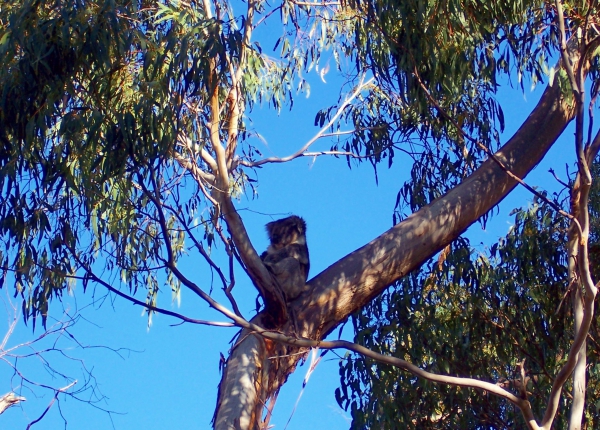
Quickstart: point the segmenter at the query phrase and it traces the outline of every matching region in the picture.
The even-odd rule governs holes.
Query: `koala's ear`
[[[300,234],[304,234],[306,231],[306,223],[303,218],[299,217],[296,217],[296,227],[300,233]]]
[[[274,227],[274,222],[270,222],[265,225],[268,236],[271,240],[272,236]]]

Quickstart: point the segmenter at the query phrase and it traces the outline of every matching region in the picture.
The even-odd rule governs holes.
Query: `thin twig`
[[[285,157],[271,157],[253,162],[241,160],[237,162],[242,165],[249,167],[256,167],[268,163],[281,163],[290,161],[303,155],[316,141],[320,139],[342,114],[346,107],[368,86],[375,80],[371,78],[365,82],[365,76],[363,75],[355,90],[347,97],[337,110],[334,116],[322,127],[320,131],[301,148],[293,154]]]
[[[75,380],[70,384],[62,388],[56,390],[53,398],[48,405],[39,418],[36,419],[27,425],[26,429],[28,430],[35,424],[43,419],[43,418],[50,409],[54,403],[57,399],[59,394],[66,391],[76,384],[78,380]]]

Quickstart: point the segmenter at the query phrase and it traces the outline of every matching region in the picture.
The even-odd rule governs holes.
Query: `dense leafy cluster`
[[[365,145],[360,132],[339,145],[346,151],[359,151],[365,147],[370,161],[376,163],[385,158],[391,158],[399,151],[405,153],[414,165],[411,179],[421,183],[411,190],[411,212],[438,194],[439,184],[447,191],[472,171],[484,154],[482,146],[494,149],[499,143],[499,133],[504,127],[503,109],[494,97],[500,83],[518,77],[518,83],[543,81],[548,72],[547,59],[556,55],[557,29],[553,26],[554,12],[549,4],[525,1],[478,2],[474,1],[417,1],[389,2],[385,0],[350,1],[340,14],[340,19],[348,19],[349,30],[341,41],[356,62],[358,70],[375,73],[382,90],[371,92],[362,105],[356,105],[350,118],[357,130],[380,130],[379,135],[370,137]]]
[[[372,303],[353,319],[357,341],[377,351],[398,356],[432,372],[494,381],[518,393],[521,376],[521,362],[527,374],[527,388],[534,410],[539,414],[544,411],[550,386],[570,347],[571,316],[569,299],[567,295],[566,244],[567,222],[544,207],[538,205],[517,212],[514,225],[509,234],[485,254],[474,252],[466,239],[457,240],[438,261],[432,261],[429,266],[412,274]],[[433,384],[392,368],[373,364],[366,360],[354,357],[341,366],[342,390],[337,394],[341,405],[352,409],[354,428],[488,428],[501,429],[523,427],[520,411],[492,395],[462,388]],[[592,366],[588,388],[590,400],[600,388],[597,369]],[[592,429],[600,421],[600,411],[592,407],[587,421]],[[557,426],[564,426],[568,403],[566,399]],[[595,355],[600,352],[597,344],[591,344],[589,353]],[[592,338],[596,337],[599,328],[595,324]]]
[[[565,360],[571,344],[572,316],[567,271],[567,219],[545,206],[536,204],[528,209],[516,211],[514,224],[508,235],[484,253],[475,251],[466,239],[457,240],[435,260],[406,278],[374,301],[353,319],[357,342],[377,351],[402,358],[432,372],[493,381],[518,393],[523,380],[521,370],[525,370],[528,397],[538,415],[543,413],[554,376]],[[491,429],[518,428],[523,425],[519,410],[492,395],[462,388],[433,384],[393,368],[374,364],[358,357],[350,357],[340,368],[342,387],[337,393],[339,404],[352,410],[354,428],[487,428]],[[588,369],[587,399],[595,399],[600,393],[600,367],[592,361]],[[600,327],[596,322],[592,327],[588,353],[591,358],[600,355],[600,345],[595,341],[600,333]],[[587,409],[586,426],[594,428],[600,424],[600,408],[591,404]],[[592,270],[597,280],[599,273],[597,231],[592,231]],[[592,190],[591,210],[592,224],[597,226],[599,217],[597,193],[600,187],[596,185]],[[564,399],[555,425],[560,428],[567,426],[569,399]]]
[[[148,302],[154,303],[158,286],[157,273],[168,258],[176,259],[183,247],[182,224],[190,223],[203,199],[195,193],[179,194],[186,184],[186,178],[176,172],[172,159],[183,150],[176,144],[182,135],[194,140],[197,151],[205,145],[206,132],[198,121],[197,108],[202,115],[207,94],[211,89],[208,71],[211,59],[222,60],[221,69],[225,69],[225,52],[239,53],[240,31],[234,22],[226,23],[204,17],[202,9],[180,9],[178,2],[171,6],[158,2],[118,1],[73,1],[64,2],[22,1],[4,2],[0,9],[0,142],[0,185],[2,193],[0,208],[1,265],[14,273],[18,290],[24,296],[24,317],[46,316],[49,299],[60,295],[76,278],[83,278],[85,288],[97,261],[133,290],[141,285],[148,288]],[[181,203],[181,209],[164,220],[168,231],[161,231],[159,210],[154,198],[171,194],[174,207]],[[166,234],[174,244],[171,256],[166,256],[162,247]],[[168,275],[167,284],[178,294],[178,284]],[[198,219],[193,223],[203,225],[204,219]]]
[[[384,293],[353,318],[357,342],[382,353],[395,355],[432,372],[490,380],[518,394],[525,371],[527,390],[535,414],[543,415],[553,378],[564,363],[571,344],[572,320],[567,273],[567,222],[564,217],[537,203],[531,209],[518,211],[512,231],[486,253],[474,252],[466,239],[459,239],[441,253],[439,259],[406,277],[393,289]],[[418,141],[425,149],[416,152],[410,179],[398,193],[396,220],[426,205],[452,188],[472,168],[470,163],[481,155],[479,144],[491,145],[497,138],[492,125],[496,120],[502,129],[502,109],[492,99],[502,74],[523,83],[543,81],[545,75],[568,88],[564,81],[556,80],[547,62],[560,55],[555,3],[503,2],[406,2],[394,7],[382,1],[351,3],[368,18],[355,24],[355,41],[371,54],[361,58],[365,65],[378,73],[408,115],[402,121],[428,140]],[[524,426],[519,410],[487,393],[430,383],[399,370],[354,357],[340,364],[342,387],[337,394],[339,403],[353,412],[353,428],[518,428]],[[598,276],[598,186],[591,189],[591,249],[592,271]],[[567,33],[580,27],[588,10],[586,5],[564,5],[570,17]],[[597,365],[588,366],[588,399],[595,399],[600,388]],[[600,408],[587,407],[586,426],[598,427]],[[555,426],[566,427],[569,400],[564,399]],[[594,324],[588,354],[597,355],[598,324]],[[598,87],[596,62],[591,67],[592,88]],[[457,134],[458,126],[473,137]]]

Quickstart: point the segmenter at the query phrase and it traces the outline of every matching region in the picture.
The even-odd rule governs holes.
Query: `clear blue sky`
[[[148,331],[142,309],[117,298],[109,297],[99,302],[107,293],[100,288],[83,293],[82,286],[78,283],[74,297],[64,300],[64,308],[79,309],[84,318],[71,329],[81,344],[131,349],[119,351],[124,358],[104,348],[80,349],[66,339],[59,344],[75,357],[81,357],[88,370],[92,370],[100,390],[108,399],[97,406],[121,413],[108,415],[85,404],[61,397],[35,429],[64,429],[63,415],[70,429],[135,429],[208,429],[214,409],[219,378],[219,353],[228,356],[229,342],[237,330],[189,325],[171,326],[179,322],[163,315],[154,316],[154,325]],[[237,205],[259,253],[267,247],[264,223],[291,214],[301,215],[307,221],[312,277],[342,257],[390,228],[396,195],[411,167],[398,160],[391,169],[379,169],[379,186],[376,186],[372,168],[368,164],[349,170],[344,159],[321,157],[317,159],[302,158],[291,163],[267,166],[258,173],[258,197],[243,198]],[[252,115],[255,127],[269,144],[257,143],[264,155],[288,155],[299,148],[319,130],[313,124],[316,111],[337,102],[340,81],[330,72],[324,85],[313,72],[311,97],[297,95],[293,112],[284,112],[279,116],[264,108],[257,108]],[[287,428],[291,430],[322,428],[333,430],[349,428],[349,414],[338,407],[333,394],[339,380],[337,356],[330,351],[315,370]],[[467,233],[474,243],[492,243],[507,231],[511,219],[508,214],[516,206],[526,206],[531,196],[521,187],[506,200],[485,231],[477,224]],[[556,190],[556,183],[547,172],[550,165],[565,180],[565,164],[572,161],[572,133],[566,132],[545,160],[527,180],[530,184]],[[38,417],[51,400],[52,393],[38,389],[35,393],[45,397],[37,398],[30,392],[21,393],[28,399],[23,408],[15,407],[0,416],[0,429],[24,429],[28,422]],[[507,88],[500,95],[508,125],[502,141],[506,141],[527,116],[537,100],[539,92],[526,94]],[[307,365],[298,369],[281,391],[271,424],[277,429],[284,429],[299,396]],[[181,309],[169,303],[169,294],[164,295],[159,305],[195,318],[224,320],[191,294],[183,290]],[[248,279],[239,271],[234,293],[246,316],[251,318],[256,292]],[[60,380],[52,380],[38,359],[22,359],[18,368],[34,381],[63,385]],[[63,372],[79,379],[78,388],[84,384],[81,363],[63,360],[57,353],[46,357]],[[183,271],[205,289],[209,289],[210,273],[192,260],[182,264]],[[12,368],[3,360],[0,364],[0,392],[11,391]],[[31,327],[25,328],[21,322],[8,343],[9,347],[33,338]],[[60,318],[60,302],[54,302],[51,311],[54,318]],[[329,141],[316,143],[316,148],[328,149]],[[215,295],[223,304],[227,302],[216,290]],[[0,328],[1,335],[6,326],[2,317]],[[347,327],[346,336],[353,335]]]

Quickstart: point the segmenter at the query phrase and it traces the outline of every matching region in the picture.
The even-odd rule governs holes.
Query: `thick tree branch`
[[[542,158],[573,118],[575,113],[573,108],[562,96],[558,85],[548,85],[537,106],[513,137],[494,155],[506,168],[501,167],[496,161],[489,159],[461,184],[363,247],[341,259],[309,282],[314,292],[298,306],[299,320],[310,322],[311,326],[306,328],[311,336],[321,337],[328,333],[349,315],[359,309],[387,287],[417,267],[457,237],[504,198],[518,183],[507,174],[507,169],[519,178],[525,177]]]

